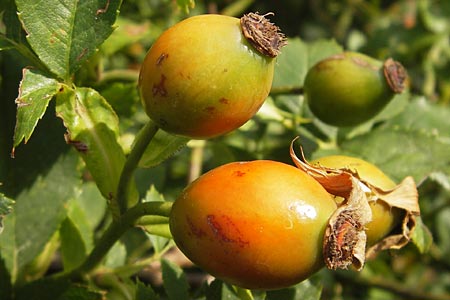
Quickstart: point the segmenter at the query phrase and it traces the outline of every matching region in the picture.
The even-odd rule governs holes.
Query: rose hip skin
[[[141,69],[139,84],[143,105],[149,117],[161,128],[172,133],[193,138],[209,138],[224,134],[238,128],[250,119],[259,109],[268,95],[271,87],[275,60],[258,52],[246,39],[243,35],[238,18],[218,15],[201,15],[186,19],[170,28],[161,35],[148,52]]]
[[[261,160],[257,161],[226,164],[205,174],[188,186],[174,203],[170,219],[170,228],[175,241],[184,254],[196,264],[211,274],[228,282],[245,288],[260,289],[275,289],[289,286],[307,278],[323,266],[322,248],[323,236],[328,219],[336,208],[335,202],[319,183],[307,174],[292,166],[272,161]]]

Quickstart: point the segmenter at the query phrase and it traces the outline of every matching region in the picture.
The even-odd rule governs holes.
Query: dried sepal
[[[360,181],[351,175],[350,179],[352,186],[351,192],[349,196],[340,206],[330,218],[325,232],[323,246],[323,254],[326,266],[330,269],[346,269],[352,264],[357,270],[361,270],[364,265],[365,259],[366,242],[367,238],[365,230],[365,225],[371,221],[372,217],[372,213],[365,192],[361,186]]]
[[[331,269],[346,268],[352,263],[356,269],[361,269],[366,259],[373,258],[378,252],[388,249],[399,249],[406,245],[410,240],[416,224],[416,216],[420,216],[417,187],[412,177],[406,177],[401,183],[391,190],[384,190],[362,179],[356,170],[348,168],[331,168],[309,164],[306,160],[300,146],[301,159],[296,156],[293,145],[297,138],[292,141],[290,148],[290,154],[296,166],[317,180],[330,194],[344,198],[335,214],[330,219],[324,239],[324,257],[326,265]],[[368,223],[367,219],[371,210],[368,203],[382,201],[392,208],[399,208],[403,213],[400,230],[392,233],[371,247],[366,250],[366,238],[364,225]]]
[[[290,149],[290,155],[295,165],[300,169],[312,177],[317,181],[331,194],[345,198],[348,198],[352,189],[351,173],[337,169],[322,167],[318,167],[310,165],[306,160],[304,156],[302,148],[300,148],[301,154],[301,160],[296,155],[293,146],[294,143],[297,138],[291,142]]]
[[[408,176],[400,184],[390,191],[384,191],[376,187],[372,186],[371,187],[372,192],[377,196],[378,201],[383,201],[391,207],[395,207],[400,209],[404,212],[404,216],[402,220],[402,224],[399,231],[395,232],[381,240],[366,251],[366,259],[372,259],[381,251],[389,249],[399,249],[408,244],[416,225],[416,216],[420,216],[420,208],[418,202],[418,192],[413,178]]]
[[[262,54],[273,58],[279,55],[281,48],[285,46],[287,42],[285,35],[279,31],[281,30],[266,18],[267,15],[273,15],[273,13],[269,13],[264,15],[260,15],[256,13],[247,13],[240,20],[242,31],[244,36],[255,49]]]

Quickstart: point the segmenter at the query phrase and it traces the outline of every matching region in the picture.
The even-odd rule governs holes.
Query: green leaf
[[[170,300],[189,300],[189,295],[188,291],[189,287],[187,280],[183,271],[180,267],[172,262],[167,260],[163,259],[161,260],[163,283],[164,287],[169,299]]]
[[[310,43],[306,43],[298,38],[293,38],[288,40],[288,45],[283,48],[281,53],[277,58],[277,63],[275,67],[275,72],[273,84],[273,88],[301,87],[303,86],[303,82],[310,67],[312,67],[316,62],[329,56],[343,51],[342,47],[333,40],[321,40]]]
[[[27,38],[34,51],[50,70],[59,77],[65,80],[69,80],[71,75],[89,58],[112,32],[121,2],[120,0],[87,0],[83,1],[61,0],[49,0],[36,2],[35,0],[16,0],[20,19],[27,34]]]
[[[76,168],[78,158],[71,153],[60,157],[48,174],[44,177],[40,177],[29,190],[24,191],[17,197],[15,210],[16,220],[16,237],[18,264],[19,269],[33,259],[41,250],[45,245],[48,240],[58,228],[67,212],[65,205],[70,198],[74,195],[76,186],[79,182],[79,175]]]
[[[134,298],[136,300],[158,300],[159,298],[152,288],[148,285],[146,285],[139,280],[136,283],[135,287],[136,289],[136,294]]]
[[[14,136],[14,147],[17,147],[23,139],[27,143],[38,122],[43,116],[50,101],[57,92],[59,88],[59,84],[55,79],[51,78],[36,70],[30,69],[23,69],[23,77],[19,89],[19,95],[16,100],[17,108],[17,113],[16,126]]]
[[[276,300],[280,299],[287,300],[321,300],[322,286],[318,280],[308,279],[292,287],[279,290],[272,291],[268,291],[267,294],[266,300]]]
[[[327,155],[331,152],[345,154],[362,158],[376,165],[398,182],[407,176],[411,176],[415,179],[416,183],[420,183],[431,175],[439,174],[446,177],[447,183],[450,179],[450,157],[447,152],[450,147],[450,108],[431,104],[421,99],[416,99],[408,105],[404,112],[398,115],[382,125],[365,134],[341,142],[338,149],[330,151],[323,149],[315,153],[315,157]]]
[[[2,233],[3,229],[3,217],[10,213],[12,211],[14,203],[15,203],[14,200],[10,199],[1,193],[0,194],[0,234]]]
[[[145,168],[149,168],[157,165],[164,161],[182,149],[186,145],[189,140],[188,138],[173,135],[163,131],[159,130],[154,137],[150,143],[147,147],[145,152],[140,160],[139,167]]]
[[[75,192],[75,188],[79,183],[79,174],[76,169],[78,160],[77,156],[72,152],[60,156],[47,172],[38,177],[34,183],[27,189],[23,190],[16,198],[16,204],[13,213],[9,215],[5,218],[5,228],[4,232],[0,237],[0,247],[2,250],[2,254],[13,281],[24,276],[21,272],[44,248],[47,243],[57,230],[66,216],[67,212],[66,205],[68,200],[74,196]]]
[[[106,203],[103,198],[99,190],[94,182],[84,182],[81,188],[81,193],[77,199],[76,208],[80,210],[84,214],[83,218],[87,221],[90,227],[90,231],[93,232],[100,224],[105,214],[107,207]]]
[[[427,252],[430,248],[433,242],[433,238],[431,233],[429,229],[425,225],[420,217],[416,217],[416,226],[411,237],[412,242],[415,244],[419,251],[419,252],[423,254]]]
[[[240,300],[239,296],[237,294],[235,289],[231,285],[227,284],[222,281],[218,279],[216,279],[211,282],[207,288],[206,293],[206,300]]]
[[[114,199],[119,179],[125,160],[125,156],[121,147],[118,142],[119,128],[117,116],[111,107],[101,95],[93,89],[87,88],[78,88],[74,90],[67,87],[63,91],[57,95],[57,105],[56,109],[58,116],[62,118],[68,131],[66,139],[70,144],[74,145],[85,162],[87,167],[103,196],[107,199]],[[137,191],[132,189],[133,199],[137,198]],[[113,211],[119,208],[112,206]],[[116,204],[112,201],[112,205]]]
[[[75,223],[70,218],[66,218],[62,223],[60,229],[61,249],[62,260],[65,272],[71,271],[80,265],[87,256],[86,247],[80,232]]]
[[[119,267],[124,265],[126,261],[126,259],[127,253],[125,245],[120,241],[119,241],[114,244],[114,245],[109,251],[106,257],[105,264],[106,267],[113,268]]]
[[[55,300],[100,300],[104,299],[103,294],[92,290],[88,287],[77,284],[70,283],[68,280],[60,279],[61,278],[55,279],[51,277],[47,277],[40,280],[34,281],[18,289],[16,293],[16,300],[27,300],[31,299],[36,300],[46,300],[50,299]]]

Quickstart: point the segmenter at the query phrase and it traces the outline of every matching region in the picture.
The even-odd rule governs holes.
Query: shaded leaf
[[[223,282],[221,280],[215,279],[215,280],[211,282],[211,283],[206,291],[206,300],[220,300],[224,299],[237,300],[239,299],[232,289],[227,285]]]
[[[5,300],[11,300],[12,298],[12,289],[11,278],[7,268],[3,259],[1,256],[1,248],[0,251],[0,299]]]
[[[321,299],[322,285],[319,280],[312,279],[308,279],[292,287],[279,290],[271,291],[267,292],[266,300],[317,300]]]
[[[38,256],[52,236],[56,232],[67,213],[66,204],[69,199],[74,196],[75,188],[79,182],[79,175],[76,168],[78,160],[75,154],[71,152],[59,157],[46,174],[39,176],[30,188],[21,192],[16,198],[16,204],[13,213],[9,215],[5,220],[5,228],[4,232],[0,237],[0,243],[2,251],[2,256],[5,260],[5,263],[14,281],[21,276],[20,271],[36,257]]]
[[[19,269],[33,259],[41,250],[49,239],[57,229],[66,215],[67,211],[65,206],[67,202],[74,194],[74,190],[79,182],[79,175],[76,169],[77,157],[70,152],[69,154],[61,156],[46,176],[40,177],[29,190],[25,191],[18,196],[14,212],[16,216],[16,229],[15,233],[18,264]]]
[[[149,168],[157,165],[164,161],[182,149],[186,145],[189,140],[188,138],[173,135],[161,130],[159,130],[154,137],[148,146],[140,161],[139,166],[143,168]]]
[[[83,1],[61,0],[50,0],[37,2],[33,0],[16,0],[17,7],[19,12],[19,17],[27,34],[27,39],[35,52],[51,71],[59,77],[66,80],[95,52],[97,48],[113,32],[113,25],[116,19],[121,2],[120,0],[87,0]]]
[[[3,229],[3,217],[12,212],[13,206],[15,202],[11,199],[10,199],[1,193],[0,194],[0,234],[2,233]]]
[[[188,290],[189,288],[186,277],[181,268],[177,265],[167,260],[163,259],[161,261],[163,282],[164,288],[168,296],[169,300],[189,300],[189,295]]]
[[[46,300],[50,299],[55,300],[100,300],[104,299],[102,293],[94,291],[87,287],[79,284],[75,284],[71,283],[67,280],[59,278],[58,279],[47,277],[40,280],[34,281],[24,286],[17,290],[15,299],[20,300],[27,300],[31,299],[36,300]]]
[[[151,287],[150,285],[146,285],[140,281],[138,280],[135,285],[136,291],[135,300],[155,300],[160,299]]]
[[[55,79],[51,78],[36,70],[30,69],[23,69],[23,77],[19,89],[19,95],[16,100],[17,108],[17,114],[15,131],[14,136],[14,147],[18,146],[23,139],[27,143],[38,122],[43,116],[50,101],[57,92],[59,87],[59,83]]]

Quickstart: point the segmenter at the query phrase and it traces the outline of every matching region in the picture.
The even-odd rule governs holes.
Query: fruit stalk
[[[121,175],[118,186],[117,195],[117,200],[120,212],[120,214],[124,214],[127,209],[129,201],[128,196],[130,183],[133,178],[133,173],[137,166],[142,156],[148,145],[155,135],[159,128],[150,120],[141,130],[137,136],[133,146],[129,155],[122,170]]]

